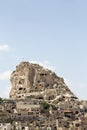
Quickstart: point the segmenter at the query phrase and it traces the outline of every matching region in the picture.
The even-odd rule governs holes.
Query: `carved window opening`
[[[45,87],[49,87],[49,86],[48,82],[45,86]]]
[[[40,80],[36,81],[39,83],[40,83]]]
[[[19,84],[23,84],[24,83],[24,79],[20,79]]]
[[[42,74],[41,72],[40,76],[44,76],[43,72]]]
[[[39,96],[38,99],[43,99],[43,97],[41,96]]]
[[[22,127],[22,130],[25,130],[25,127]]]
[[[47,76],[47,73],[41,73],[40,76]]]
[[[21,116],[21,113],[18,113],[19,116]]]
[[[80,112],[76,111],[75,114],[78,114]]]
[[[26,88],[22,89],[25,90],[26,90]]]
[[[19,90],[23,90],[24,89],[20,87]]]

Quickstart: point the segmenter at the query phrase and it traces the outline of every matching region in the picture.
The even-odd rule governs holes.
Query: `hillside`
[[[5,115],[4,117],[2,113],[1,112],[1,117],[0,122],[5,121],[5,122],[9,122],[11,121],[13,128],[13,125],[16,129],[17,127],[15,123],[21,124],[21,129],[27,127],[27,130],[35,130],[36,127],[39,130],[49,130],[47,129],[54,130],[87,130],[87,102],[85,101],[80,101],[73,93],[65,83],[63,78],[60,77],[50,70],[43,67],[37,64],[33,64],[28,62],[21,62],[12,73],[10,78],[12,87],[9,95],[10,99],[8,100],[3,100],[3,101],[1,106],[4,107],[2,111]]]

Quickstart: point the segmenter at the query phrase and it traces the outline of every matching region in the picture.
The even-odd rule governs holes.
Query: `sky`
[[[9,93],[11,88],[10,77],[11,73],[20,62],[25,61],[40,63],[42,65],[49,68],[56,72],[57,75],[64,78],[66,83],[69,87],[75,94],[75,95],[81,99],[87,100],[87,93],[86,95],[87,89],[87,45],[87,0],[0,0],[0,97],[7,98],[9,97]]]

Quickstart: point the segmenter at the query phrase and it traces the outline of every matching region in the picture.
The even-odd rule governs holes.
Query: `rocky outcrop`
[[[21,62],[16,68],[16,70],[12,72],[10,80],[11,80],[11,83],[12,87],[9,95],[11,99],[6,100],[2,100],[0,108],[0,122],[11,122],[12,126],[18,121],[19,124],[23,124],[20,129],[24,128],[24,124],[22,123],[26,122],[27,128],[34,130],[37,128],[37,129],[46,130],[46,129],[57,130],[61,129],[62,130],[77,130],[75,129],[82,130],[87,130],[87,101],[81,101],[73,94],[65,83],[63,78],[60,77],[50,70],[46,69],[41,66],[37,64],[33,64],[28,62]],[[16,125],[14,126],[12,130],[15,128],[16,130]]]
[[[68,98],[76,98],[73,93],[72,93],[68,87],[64,82],[64,79],[59,77],[55,73],[50,70],[46,69],[41,66],[37,64],[33,64],[28,62],[21,62],[17,67],[16,65],[16,70],[12,72],[10,80],[11,80],[11,83],[12,87],[10,93],[10,98],[15,99],[25,98],[30,96],[31,97],[37,99],[42,99],[50,101],[55,103],[56,101]]]

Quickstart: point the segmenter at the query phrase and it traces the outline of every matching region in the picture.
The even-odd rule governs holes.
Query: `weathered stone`
[[[50,70],[46,69],[41,66],[37,64],[33,64],[28,62],[23,62],[21,63],[17,66],[15,71],[13,71],[12,75],[11,73],[11,77],[10,81],[11,79],[12,88],[10,94],[10,98],[16,99],[17,98],[25,98],[27,96],[33,96],[35,98],[41,98],[42,96],[42,99],[47,100],[52,100],[52,101],[57,99],[58,97],[58,96],[62,95],[60,96],[71,97],[75,95],[72,93],[64,82],[64,79],[59,77],[53,72]]]

